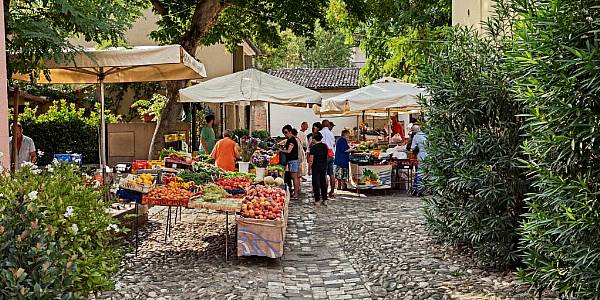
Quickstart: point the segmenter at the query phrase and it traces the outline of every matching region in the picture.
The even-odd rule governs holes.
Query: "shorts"
[[[335,178],[347,181],[349,178],[349,169],[347,168],[342,167],[338,166],[335,166]]]
[[[334,174],[334,159],[332,158],[327,160],[327,169],[326,169],[328,177],[329,176],[333,176]]]
[[[299,165],[300,167],[299,160],[297,160],[287,161],[288,171],[292,173],[297,173],[299,170]]]

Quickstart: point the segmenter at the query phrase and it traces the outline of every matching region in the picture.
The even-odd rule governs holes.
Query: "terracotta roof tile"
[[[352,68],[304,68],[282,69],[271,70],[267,72],[272,75],[311,89],[327,89],[350,88],[359,88],[359,68],[350,67]]]

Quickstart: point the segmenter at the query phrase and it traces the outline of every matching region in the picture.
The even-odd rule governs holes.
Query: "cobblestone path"
[[[518,284],[510,273],[502,273],[479,268],[473,259],[464,254],[434,243],[426,231],[420,200],[399,194],[358,196],[348,193],[339,193],[328,207],[313,207],[309,199],[291,203],[284,258],[280,260],[257,258],[237,258],[232,254],[228,263],[224,261],[225,215],[195,210],[183,210],[182,220],[174,225],[168,242],[164,243],[164,209],[152,209],[150,224],[141,232],[142,240],[138,255],[128,254],[117,280],[115,291],[104,293],[101,298],[108,299],[369,299],[534,299],[526,287]],[[230,250],[234,248],[234,226],[230,225]],[[231,216],[230,224],[235,222]]]

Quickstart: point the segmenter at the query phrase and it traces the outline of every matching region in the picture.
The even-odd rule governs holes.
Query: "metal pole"
[[[192,103],[191,105],[192,125],[191,136],[192,140],[191,147],[192,147],[191,151],[192,153],[198,149],[197,136],[197,107],[196,103]]]
[[[107,165],[106,158],[106,135],[105,112],[104,77],[103,67],[98,68],[100,73],[98,77],[100,88],[101,107],[100,116],[100,135],[101,139],[100,156],[100,166],[102,170],[102,179],[104,185],[106,182],[106,163]]]
[[[267,113],[267,129],[269,132],[270,134],[271,130],[271,104],[269,101],[267,104],[268,115]]]

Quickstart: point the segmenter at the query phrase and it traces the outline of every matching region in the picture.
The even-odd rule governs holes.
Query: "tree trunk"
[[[215,24],[219,15],[225,7],[220,0],[205,0],[199,2],[196,6],[191,22],[191,29],[185,34],[180,42],[181,46],[191,55],[195,57],[196,51],[199,45],[200,40]],[[168,99],[157,123],[156,127],[149,150],[148,159],[156,159],[161,149],[163,149],[165,144],[163,136],[173,129],[181,114],[182,106],[178,101],[179,93],[179,89],[186,87],[187,81],[172,81],[167,83],[167,94]]]

